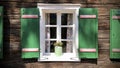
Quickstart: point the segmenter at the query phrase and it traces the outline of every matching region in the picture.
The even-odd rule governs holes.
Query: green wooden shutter
[[[38,58],[39,56],[40,45],[39,41],[40,43],[39,36],[39,9],[37,8],[22,8],[21,11],[21,39],[22,53],[22,58]]]
[[[0,59],[4,58],[3,57],[3,7],[0,6]]]
[[[79,20],[79,51],[80,53],[79,54],[80,58],[84,58],[93,59],[98,58],[98,36],[97,38],[98,34],[98,16],[97,9],[93,8],[80,8],[79,11],[79,18],[78,16]]]
[[[120,26],[120,9],[112,9],[110,12],[110,58],[113,59],[120,59],[120,30],[119,32]]]

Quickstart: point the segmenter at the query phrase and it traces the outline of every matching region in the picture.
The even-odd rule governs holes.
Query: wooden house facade
[[[119,53],[120,51],[118,48],[119,48],[119,46],[114,48],[114,44],[111,43],[113,39],[110,38],[113,36],[110,34],[114,33],[116,33],[112,35],[120,35],[119,34],[119,21],[115,21],[112,19],[119,19],[119,16],[120,0],[0,0],[0,6],[4,7],[3,8],[3,15],[2,13],[3,21],[3,56],[1,60],[0,61],[0,67],[7,68],[118,68],[120,67],[120,63],[119,60],[120,54],[113,54],[114,55],[118,57],[111,56],[113,50],[113,53],[115,52]],[[83,49],[79,50],[80,51],[90,51],[94,52],[94,53],[90,53],[90,55],[86,54],[84,55],[88,55],[88,58],[80,58],[80,62],[59,61],[54,61],[40,62],[40,60],[38,61],[39,60],[29,58],[25,59],[26,56],[21,57],[23,53],[21,49],[25,47],[23,45],[22,47],[23,42],[21,38],[22,22],[24,23],[24,21],[22,21],[25,16],[22,17],[23,14],[24,16],[24,12],[22,15],[22,9],[25,9],[26,11],[27,12],[32,11],[30,10],[26,10],[26,8],[40,8],[42,7],[37,5],[39,4],[47,4],[47,6],[52,5],[57,6],[61,4],[63,5],[66,4],[72,5],[75,6],[77,3],[77,7],[78,7],[82,8],[78,10],[81,10],[83,8],[85,9],[90,8],[95,9],[95,13],[96,12],[94,15],[94,11],[91,11],[92,16],[91,16],[88,14],[89,16],[82,16],[86,12],[87,14],[89,10],[83,11],[83,14],[80,14],[78,15],[80,20],[82,20],[82,22],[87,22],[83,18],[89,17],[96,20],[97,18],[97,22],[96,27],[93,26],[95,30],[93,31],[97,31],[96,34],[97,34],[94,41],[93,43],[97,44],[96,48],[87,50]],[[69,14],[65,14],[62,16],[66,15],[68,16],[67,20],[71,20],[72,14],[72,10],[68,12]],[[46,13],[46,18],[45,20],[49,18],[50,17],[54,16],[54,14],[51,14],[51,16],[50,16],[49,12],[47,15]],[[70,29],[68,29],[67,37],[69,37]],[[64,28],[65,28],[66,27],[72,27],[70,26],[60,26]],[[59,31],[57,36],[56,34],[57,39],[59,39]],[[116,22],[115,26],[112,24],[111,24],[112,22]],[[86,44],[83,40],[80,44]],[[49,25],[44,25],[47,27],[52,27]],[[119,44],[119,39],[118,39],[116,44]],[[61,36],[64,40],[65,35]],[[53,34],[55,30],[55,28],[56,26],[53,29]],[[72,51],[66,49],[67,52]],[[115,28],[112,33],[112,28]],[[63,31],[64,34],[65,32],[66,30],[64,29]],[[118,38],[120,37],[118,36],[113,38]],[[60,17],[58,12],[58,16],[56,17]],[[80,25],[80,26],[84,25],[84,23]],[[37,28],[37,24],[35,27],[35,29]],[[87,29],[89,33],[89,28],[87,28]],[[65,11],[62,9],[65,13],[66,12],[68,11]],[[91,39],[92,35],[92,33],[90,37]],[[80,36],[80,40],[81,38],[83,36]],[[71,45],[71,43],[69,43],[67,44]],[[95,54],[95,56],[90,56]],[[59,26],[59,22],[57,25],[58,26]],[[115,31],[115,29],[118,29],[118,30]],[[33,30],[33,31],[37,31],[38,30]],[[47,10],[44,12],[48,12]],[[23,51],[25,50],[27,49],[23,49]],[[65,7],[64,5],[62,8]],[[93,20],[92,25],[94,22]],[[43,5],[41,6],[46,6],[44,5]],[[40,11],[39,15],[41,13]],[[71,24],[70,21],[69,24]],[[42,32],[39,33],[42,34]],[[52,36],[53,38],[55,37],[53,36]],[[37,41],[33,40],[34,41],[36,42]],[[32,57],[34,55],[33,53]],[[35,9],[34,9],[33,10],[37,10]],[[84,26],[83,29],[85,28]],[[57,29],[56,30],[60,30],[58,29]],[[81,30],[80,33],[82,32]],[[113,48],[115,49],[110,49]],[[71,55],[67,56],[68,57]],[[118,59],[113,59],[116,58]],[[51,29],[48,30],[51,30],[52,28]]]

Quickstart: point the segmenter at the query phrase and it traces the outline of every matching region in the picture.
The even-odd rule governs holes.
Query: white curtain
[[[71,40],[73,35],[73,28],[71,27],[67,27],[67,39]],[[73,41],[67,41],[66,50],[67,53],[71,53],[72,51]],[[73,23],[73,21],[72,18],[73,20],[72,16],[73,18],[72,14],[68,14],[67,19],[67,25],[72,25]]]

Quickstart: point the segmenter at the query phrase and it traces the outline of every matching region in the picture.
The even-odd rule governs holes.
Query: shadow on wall
[[[28,4],[21,2],[13,2],[9,1],[9,0],[5,2],[2,0],[0,2],[0,6],[3,6],[4,9],[3,10],[4,16],[3,14],[3,19],[4,23],[3,21],[4,26],[2,27],[4,27],[3,30],[4,28],[3,33],[4,37],[3,38],[3,51],[4,51],[3,55],[3,59],[0,60],[0,67],[5,68],[26,68],[25,65],[26,61],[25,63],[21,58],[21,51],[20,47],[21,49],[20,42],[20,8],[23,7],[27,7],[25,6],[30,7],[36,7],[37,3],[32,3],[34,5],[31,5],[31,3],[26,3]],[[28,62],[32,62],[34,61],[30,61]]]

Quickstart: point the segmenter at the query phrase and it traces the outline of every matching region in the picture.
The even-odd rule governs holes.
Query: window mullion
[[[57,41],[61,41],[61,13],[58,12],[57,15]]]

